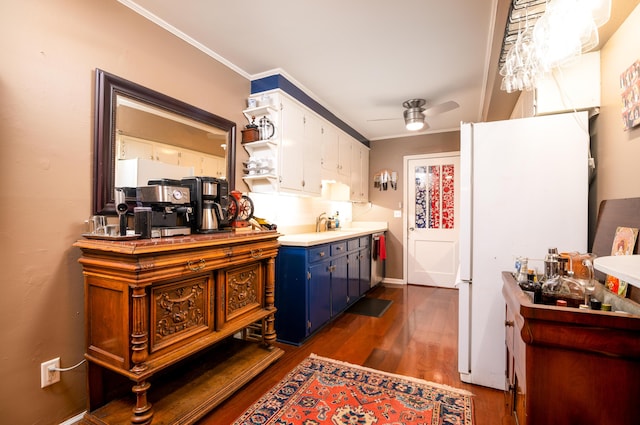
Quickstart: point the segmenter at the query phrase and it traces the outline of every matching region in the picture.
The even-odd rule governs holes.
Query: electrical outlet
[[[49,368],[60,368],[60,357],[41,363],[41,389],[60,381],[60,371],[54,370],[49,370]]]

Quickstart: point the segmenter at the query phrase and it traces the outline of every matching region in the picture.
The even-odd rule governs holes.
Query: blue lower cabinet
[[[278,340],[283,342],[300,343],[307,335],[308,318],[309,314],[307,302],[310,296],[307,276],[308,266],[308,253],[306,249],[294,247],[281,247],[276,258],[276,277],[275,306],[277,310],[275,316],[275,324]]]
[[[347,308],[362,296],[363,279],[370,278],[370,270],[364,269],[362,257],[363,248],[368,249],[368,245],[363,246],[362,237],[309,247],[281,246],[276,261],[276,281],[275,304],[277,309],[275,325],[278,341],[298,345]],[[367,255],[366,260],[370,268],[370,259]]]
[[[359,283],[359,294],[362,295],[368,291],[371,287],[371,250],[368,245],[360,250],[359,261],[360,266]]]
[[[347,307],[348,299],[348,268],[347,255],[343,255],[337,258],[336,258],[331,261],[331,299],[332,304],[331,313],[331,317],[338,315]]]
[[[356,251],[348,254],[348,293],[349,297],[348,304],[350,305],[354,303],[359,299],[362,294],[360,290],[360,279],[361,271],[360,260],[360,250]]]
[[[307,329],[304,337],[308,336],[330,320],[332,308],[331,303],[331,282],[330,265],[328,261],[315,264],[309,265],[308,294],[308,298],[306,302],[308,306],[308,310]],[[303,304],[300,300],[295,302]],[[283,326],[288,326],[288,324],[283,324]]]

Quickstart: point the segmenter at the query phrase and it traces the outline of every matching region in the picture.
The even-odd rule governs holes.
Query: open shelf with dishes
[[[252,122],[253,117],[257,118],[263,116],[267,116],[273,121],[276,116],[278,111],[275,105],[271,104],[266,104],[268,105],[264,105],[248,108],[244,110],[243,109],[243,113],[249,122]]]

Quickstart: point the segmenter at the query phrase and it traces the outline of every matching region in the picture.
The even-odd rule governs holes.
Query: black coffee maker
[[[167,179],[148,180],[148,186],[136,187],[136,197],[138,206],[146,206],[152,208],[152,235],[164,237],[166,236],[187,235],[191,234],[191,223],[194,221],[193,216],[193,209],[190,204],[190,191],[181,185],[179,180]]]
[[[192,177],[186,177],[181,180],[181,185],[189,188],[191,201],[191,205],[194,211],[194,219],[191,224],[193,233],[211,233],[230,230],[229,203],[229,189],[227,180],[218,179],[213,177],[197,176]]]

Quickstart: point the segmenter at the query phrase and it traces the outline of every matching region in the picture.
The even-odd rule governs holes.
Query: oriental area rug
[[[472,394],[467,391],[409,377],[391,374],[318,356],[313,354],[300,364],[235,421],[233,425],[318,425],[322,424],[341,425],[382,425],[386,424],[401,425],[473,425]]]

